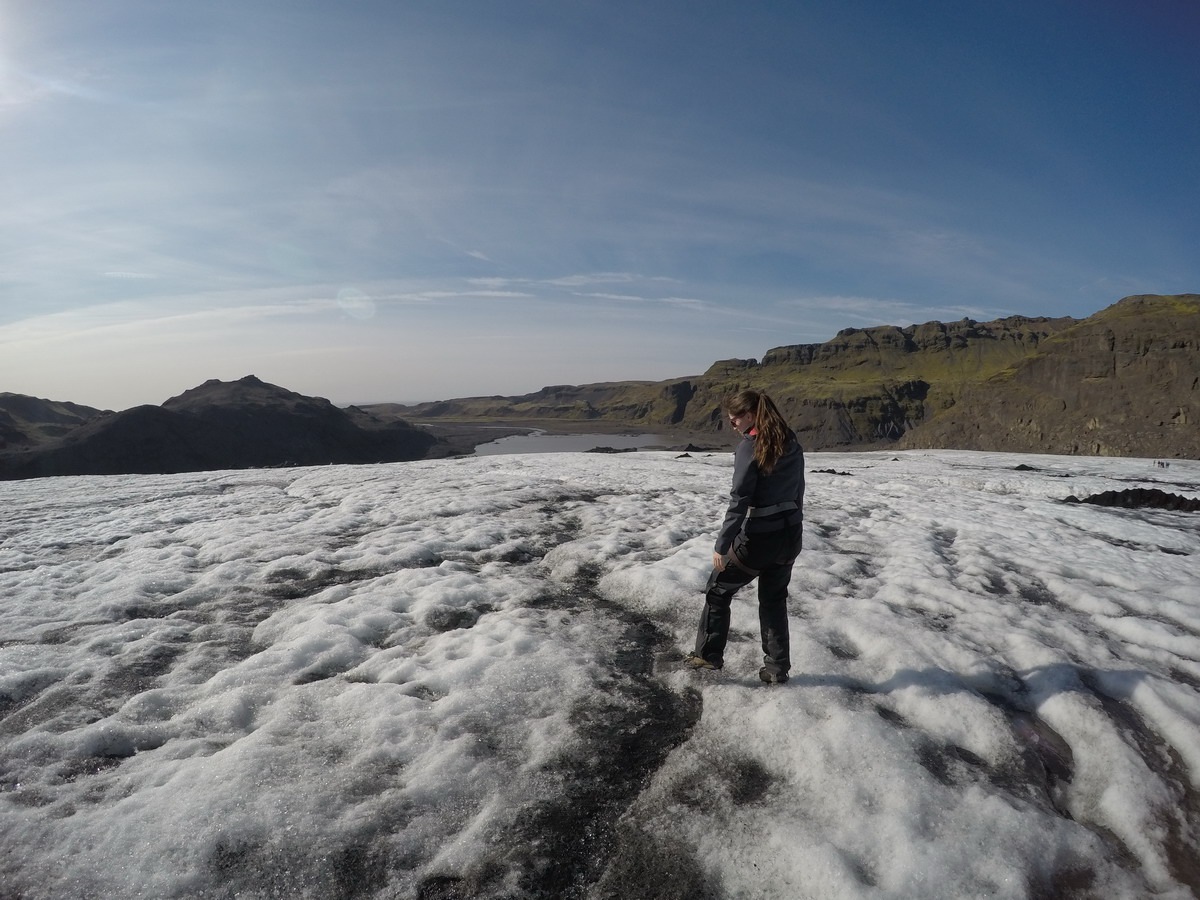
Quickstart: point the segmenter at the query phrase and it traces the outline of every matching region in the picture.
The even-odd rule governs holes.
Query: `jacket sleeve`
[[[758,479],[758,469],[754,459],[754,441],[744,439],[735,450],[735,463],[729,505],[718,535],[714,548],[717,553],[723,554],[728,552],[732,545],[734,538],[741,529],[742,524],[751,505]]]

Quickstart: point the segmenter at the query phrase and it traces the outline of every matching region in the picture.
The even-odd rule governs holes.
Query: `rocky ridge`
[[[425,421],[487,421],[620,422],[646,429],[666,428],[715,433],[724,427],[719,403],[725,394],[748,387],[769,391],[809,449],[942,447],[1076,454],[1200,457],[1200,443],[1193,428],[1200,380],[1200,294],[1129,296],[1087,319],[1010,317],[985,323],[968,320],[842,330],[830,342],[773,347],[761,359],[718,360],[701,375],[658,382],[628,382],[551,386],[525,396],[464,398],[406,407],[390,406],[387,413]]]

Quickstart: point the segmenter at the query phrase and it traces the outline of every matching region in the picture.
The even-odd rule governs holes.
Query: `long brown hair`
[[[759,470],[765,474],[769,474],[786,451],[792,436],[792,431],[772,400],[767,394],[747,389],[727,397],[722,404],[727,414],[737,416],[752,413],[755,418],[756,437],[754,454]]]

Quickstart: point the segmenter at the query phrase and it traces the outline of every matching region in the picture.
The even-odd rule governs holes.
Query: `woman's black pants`
[[[734,593],[758,577],[759,616],[765,672],[774,675],[787,675],[790,669],[790,654],[787,610],[788,588],[795,559],[800,550],[802,526],[798,523],[775,531],[738,535],[730,552],[725,555],[725,569],[713,569],[706,586],[705,603],[698,628],[695,653],[719,668],[723,666],[723,657],[728,638],[731,617],[730,608]]]

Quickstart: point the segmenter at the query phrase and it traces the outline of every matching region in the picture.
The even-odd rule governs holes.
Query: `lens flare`
[[[342,311],[354,319],[363,320],[368,320],[374,317],[376,309],[374,301],[364,293],[356,288],[346,287],[339,291],[337,297],[338,304]]]

